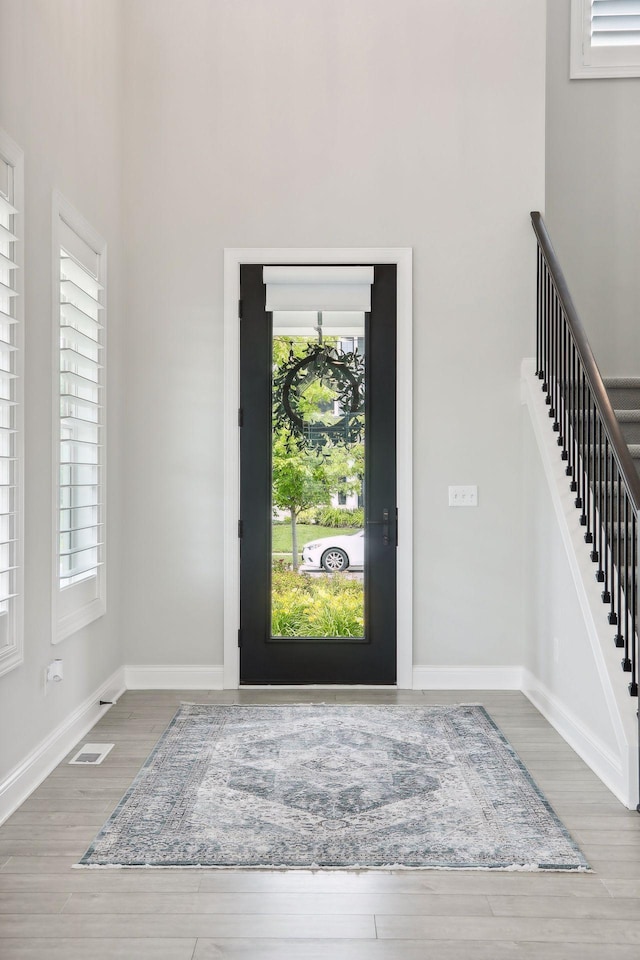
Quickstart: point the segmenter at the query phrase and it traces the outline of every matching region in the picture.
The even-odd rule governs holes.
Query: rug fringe
[[[548,867],[534,864],[495,866],[412,866],[400,864],[369,866],[354,865],[342,866],[296,866],[280,864],[264,865],[183,864],[91,864],[77,863],[72,865],[72,869],[97,870],[121,869],[158,870],[204,870],[311,873],[349,872],[358,873],[421,872],[427,873],[436,871],[461,872],[532,872],[565,874],[566,873],[593,873],[593,868],[586,866],[563,867],[559,866]]]

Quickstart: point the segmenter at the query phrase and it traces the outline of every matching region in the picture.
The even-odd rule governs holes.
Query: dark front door
[[[396,680],[396,265],[385,264],[356,268],[372,277],[363,287],[341,287],[346,267],[293,268],[294,286],[276,284],[268,289],[270,267],[241,265],[241,480],[240,681],[244,684],[394,684]],[[366,287],[367,302],[358,299]]]

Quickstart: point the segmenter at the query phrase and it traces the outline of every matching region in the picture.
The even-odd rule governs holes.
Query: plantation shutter
[[[20,499],[19,492],[18,433],[19,419],[18,382],[18,249],[19,239],[16,233],[17,208],[14,204],[14,168],[0,156],[0,654],[10,648],[12,642],[10,626],[13,601],[19,597],[19,519]]]
[[[59,341],[60,376],[59,513],[59,586],[64,588],[96,576],[103,559],[104,458],[103,453],[104,408],[103,391],[103,334],[101,293],[103,288],[99,281],[99,256],[62,220],[60,226],[60,308]]]
[[[593,0],[591,8],[591,43],[593,47],[622,46],[631,46],[640,45],[640,0]]]
[[[571,31],[570,78],[577,79],[625,77],[640,77],[640,0],[571,0]]]

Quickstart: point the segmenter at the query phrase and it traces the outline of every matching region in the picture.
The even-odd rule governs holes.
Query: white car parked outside
[[[339,572],[351,568],[362,568],[364,563],[364,530],[352,535],[329,537],[324,538],[305,544],[302,551],[303,566],[309,569],[322,569],[328,572]]]

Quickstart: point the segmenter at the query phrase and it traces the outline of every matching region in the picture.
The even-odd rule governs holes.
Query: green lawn
[[[346,536],[358,533],[358,528],[332,528],[310,524],[298,524],[297,529],[299,554],[301,555],[303,544],[331,536]],[[277,554],[288,554],[290,559],[292,549],[291,536],[291,525],[287,523],[274,523],[272,529],[272,553]]]

